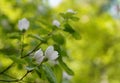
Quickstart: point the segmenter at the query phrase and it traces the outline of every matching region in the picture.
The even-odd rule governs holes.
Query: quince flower
[[[57,27],[60,27],[60,22],[57,20],[53,20],[53,23],[52,24]]]
[[[68,9],[67,12],[69,13],[76,14],[76,12],[74,10],[70,9]]]
[[[58,52],[56,51],[54,51],[54,47],[53,46],[50,46],[46,49],[45,53],[45,57],[49,59],[50,60],[54,60],[58,58]]]
[[[36,51],[33,57],[36,61],[37,64],[41,64],[41,63],[43,60],[44,58],[43,53],[44,52],[40,49]]]
[[[30,24],[29,22],[26,18],[22,18],[24,19],[19,20],[18,25],[18,27],[20,31],[27,30],[28,29]]]

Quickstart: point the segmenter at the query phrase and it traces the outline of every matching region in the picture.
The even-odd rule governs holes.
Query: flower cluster
[[[46,50],[44,54],[43,51],[40,49],[36,51],[33,57],[36,61],[37,64],[41,64],[44,59],[49,59],[47,60],[53,61],[57,59],[58,57],[58,52],[54,50],[54,47],[53,46],[49,46]]]

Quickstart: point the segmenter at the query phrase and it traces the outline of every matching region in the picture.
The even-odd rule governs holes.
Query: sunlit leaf
[[[60,44],[64,44],[65,43],[65,39],[63,35],[61,34],[55,34],[57,35],[53,35],[53,39],[56,43]]]

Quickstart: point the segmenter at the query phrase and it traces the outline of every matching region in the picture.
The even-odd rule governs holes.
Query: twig
[[[24,56],[21,56],[21,58],[24,58],[28,56],[38,49],[38,47],[44,42],[40,42],[34,49]]]
[[[45,42],[40,42],[34,49],[24,56],[21,56],[21,58],[24,58],[28,56],[38,49],[39,46]],[[46,42],[53,33],[54,31],[55,33],[55,30],[53,31],[48,34],[47,35],[45,38],[46,40],[47,38]]]
[[[20,51],[21,57],[23,56],[24,46],[23,47],[24,43],[24,33],[20,33],[22,34],[21,37],[20,42],[21,40],[21,53]]]

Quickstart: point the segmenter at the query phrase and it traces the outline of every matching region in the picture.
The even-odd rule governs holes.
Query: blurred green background
[[[30,21],[30,27],[28,31],[26,33],[24,42],[26,46],[24,50],[26,50],[25,53],[26,53],[36,45],[39,41],[35,39],[33,39],[29,36],[28,35],[32,34],[36,34],[40,36],[43,36],[49,33],[51,30],[52,20],[57,19],[62,23],[64,24],[62,20],[63,20],[59,14],[59,13],[67,11],[68,9],[72,9],[77,12],[76,16],[79,17],[79,21],[74,22],[72,21],[69,22],[70,24],[79,35],[75,36],[75,38],[70,35],[72,34],[65,33],[63,35],[63,31],[59,31],[58,37],[61,33],[65,41],[61,48],[63,49],[62,53],[64,57],[64,60],[70,68],[74,71],[75,75],[69,80],[64,80],[63,83],[120,83],[120,19],[120,0],[0,0],[0,71],[4,70],[7,66],[9,66],[13,61],[17,63],[14,67],[7,71],[7,74],[12,75],[12,76],[17,78],[21,77],[24,73],[25,72],[24,67],[26,65],[21,65],[21,63],[26,63],[23,61],[18,59],[19,54],[20,50],[19,35],[19,31],[17,26],[18,20],[25,17],[26,18]],[[38,82],[37,81],[37,75],[33,73],[34,74],[30,74],[25,78],[33,81],[36,77],[36,82],[33,83],[40,83]],[[58,40],[56,44],[55,43],[54,39],[50,38],[48,42],[49,46],[51,44],[55,44],[55,45],[60,44],[62,44]],[[10,78],[5,75],[0,75],[0,79],[5,78],[5,79],[9,79]],[[40,46],[44,49],[48,46],[44,44]],[[44,80],[43,82],[39,82],[42,83],[46,83]],[[59,2],[57,5],[57,1]],[[17,56],[15,57],[12,56]]]

